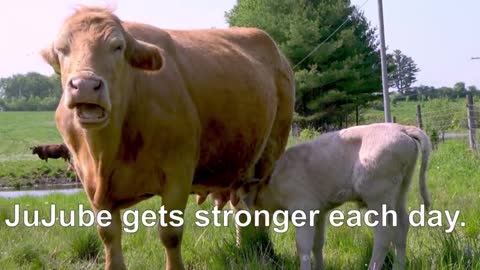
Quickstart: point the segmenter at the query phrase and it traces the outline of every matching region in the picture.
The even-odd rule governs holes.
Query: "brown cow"
[[[94,211],[105,210],[111,211],[112,221],[109,227],[97,227],[105,248],[106,269],[125,269],[121,246],[121,225],[120,210],[155,195],[161,196],[163,206],[167,212],[185,209],[189,194],[222,194],[247,179],[268,177],[273,163],[283,152],[286,146],[292,120],[295,90],[293,73],[287,60],[269,36],[261,30],[249,28],[216,29],[184,31],[176,30],[164,30],[148,25],[132,22],[123,22],[110,11],[99,8],[83,7],[66,19],[53,45],[41,52],[43,57],[61,76],[63,93],[55,114],[58,130],[71,150],[75,168],[87,194]],[[160,238],[166,249],[166,269],[184,269],[181,251],[183,227],[159,226]],[[165,224],[174,220],[168,214]]]
[[[65,161],[70,163],[70,153],[66,145],[64,144],[51,144],[47,145],[39,145],[31,147],[30,146],[30,151],[31,149],[33,155],[37,154],[39,158],[48,162],[48,158],[56,159],[63,158]]]

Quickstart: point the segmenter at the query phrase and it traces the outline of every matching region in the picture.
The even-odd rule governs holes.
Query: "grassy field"
[[[74,179],[72,174],[66,171],[67,165],[63,160],[54,160],[50,159],[47,163],[31,153],[29,147],[39,144],[60,144],[62,140],[55,126],[54,117],[54,112],[0,112],[0,187],[5,186],[13,186],[17,187],[43,183],[54,183],[61,179]]]
[[[409,269],[480,269],[480,194],[480,159],[469,152],[467,142],[463,140],[446,140],[432,155],[426,180],[432,196],[432,209],[443,211],[461,210],[457,228],[451,233],[445,233],[446,227],[412,227],[409,232],[407,252]],[[32,227],[20,226],[12,228],[6,225],[5,220],[13,218],[13,206],[18,203],[22,209],[39,210],[39,215],[48,219],[51,203],[63,210],[78,210],[78,205],[82,204],[89,209],[85,194],[81,192],[74,195],[64,195],[54,194],[42,197],[24,197],[13,199],[0,198],[0,269],[102,269],[104,260],[102,246],[93,227],[62,227],[58,225],[51,227]],[[184,260],[189,269],[298,269],[298,261],[295,250],[294,229],[290,222],[288,232],[280,233],[270,232],[276,254],[275,258],[258,252],[252,247],[237,249],[234,244],[235,230],[232,223],[227,227],[199,227],[194,224],[196,211],[201,209],[209,211],[213,208],[209,201],[197,207],[192,196],[186,210],[183,250]],[[328,226],[326,243],[324,251],[327,269],[365,269],[370,257],[374,231],[367,227]],[[26,143],[58,143],[59,138],[52,121],[53,113],[31,113],[6,115],[0,112],[1,136],[0,144],[5,144],[3,138],[22,138]],[[141,225],[136,233],[124,233],[122,241],[125,258],[129,269],[162,269],[164,265],[164,253],[155,227],[145,227]],[[9,153],[29,153],[20,146],[0,146],[6,158],[0,161],[2,171],[20,170],[18,167],[37,161],[30,159],[9,160]],[[418,176],[416,173],[409,196],[409,211],[418,209],[421,201],[418,189]],[[146,210],[158,211],[161,206],[161,198],[152,198],[131,208],[141,213]],[[24,128],[21,121],[35,122],[34,127]],[[346,211],[354,208],[355,204],[348,204],[338,209]],[[40,163],[32,167],[44,166]],[[458,226],[463,221],[465,226]],[[52,164],[47,166],[64,166]]]
[[[391,105],[391,112],[392,118],[396,116],[397,123],[412,125],[417,125],[416,110],[417,103],[421,105],[422,118],[424,126],[428,127],[432,122],[436,121],[441,117],[447,115],[452,115],[453,127],[448,130],[451,132],[466,132],[466,119],[467,115],[466,108],[466,104],[464,99],[457,99],[448,102],[448,107],[440,107],[430,101],[420,102],[415,101],[399,102]],[[361,115],[361,124],[377,122],[384,122],[384,115],[383,108],[371,108],[364,111]],[[480,102],[477,98],[473,103],[477,104]]]

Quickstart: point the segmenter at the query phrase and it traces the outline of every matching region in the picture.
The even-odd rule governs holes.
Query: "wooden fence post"
[[[421,112],[421,108],[420,104],[417,104],[416,110],[417,122],[417,126],[421,129],[423,130],[423,125]]]
[[[466,97],[467,101],[467,117],[469,133],[469,140],[471,149],[476,152],[477,151],[475,122],[474,115],[474,110],[473,97],[471,93],[468,93]]]

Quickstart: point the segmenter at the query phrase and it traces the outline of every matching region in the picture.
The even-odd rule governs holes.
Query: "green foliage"
[[[349,1],[339,0],[317,1],[289,0],[240,0],[234,8],[226,13],[226,19],[231,26],[244,26],[261,28],[272,36],[295,68],[295,75],[297,86],[295,110],[306,126],[324,127],[331,126],[339,127],[343,125],[348,114],[363,106],[369,101],[380,98],[380,95],[374,95],[381,89],[380,72],[380,64],[375,33],[370,27],[363,14],[358,11]],[[340,31],[334,35],[307,58],[304,59],[312,50],[329,36],[346,18],[350,18]]]
[[[400,93],[404,93],[409,89],[412,84],[416,82],[416,75],[420,70],[415,63],[411,57],[405,55],[399,50],[394,50],[393,54],[387,57],[388,65],[393,68],[389,71],[389,78],[390,86],[396,88]]]
[[[437,130],[436,129],[432,129],[427,133],[429,133],[431,144],[432,142],[433,149],[437,149],[436,148],[439,142],[439,135]]]
[[[480,93],[474,85],[466,87],[464,82],[458,82],[452,87],[445,87],[445,86],[437,88],[430,86],[421,85],[412,87],[403,91],[403,93],[394,93],[390,95],[397,101],[407,100],[414,101],[423,101],[428,99],[443,98],[447,98],[450,100],[455,100],[461,98],[465,98],[468,92],[477,97]],[[394,102],[392,99],[392,103]]]
[[[455,116],[455,112],[453,107],[452,102],[445,98],[440,99],[435,99],[429,102],[429,111],[426,111],[424,115],[429,121],[425,121],[424,127],[427,132],[430,132],[434,130],[441,133],[442,135],[448,130],[453,128]]]
[[[51,111],[55,110],[58,105],[59,101],[59,97],[47,97],[41,98],[37,96],[30,96],[32,97],[6,98],[2,101],[0,105],[4,111]]]
[[[0,79],[0,111],[33,111],[54,110],[59,102],[61,94],[61,87],[60,78],[58,75],[46,76],[33,72],[23,74],[17,74],[10,77]]]
[[[312,128],[305,128],[300,132],[299,139],[303,141],[306,141],[314,139],[318,137],[321,133],[318,131]]]

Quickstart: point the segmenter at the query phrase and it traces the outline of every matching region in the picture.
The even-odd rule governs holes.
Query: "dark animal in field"
[[[126,269],[121,244],[122,227],[120,211],[155,195],[162,196],[162,205],[167,212],[185,210],[189,194],[198,194],[202,198],[211,194],[226,194],[251,177],[262,179],[268,177],[275,161],[285,150],[293,117],[295,88],[294,75],[288,61],[268,34],[262,30],[251,28],[210,29],[200,30],[166,30],[136,22],[124,22],[108,10],[84,7],[78,10],[64,21],[56,39],[51,46],[42,51],[42,56],[62,78],[63,93],[55,114],[57,128],[72,154],[74,165],[94,211],[108,210],[112,218],[109,226],[98,226],[98,232],[105,248],[105,269]],[[172,217],[167,214],[164,225],[160,226],[160,238],[166,249],[166,269],[185,269],[181,253],[183,226],[174,226]]]
[[[69,150],[66,146],[65,144],[50,144],[48,145],[39,145],[31,147],[30,146],[30,151],[31,149],[33,155],[37,154],[39,158],[48,162],[48,158],[55,159],[63,158],[66,162],[70,163],[70,154]]]

